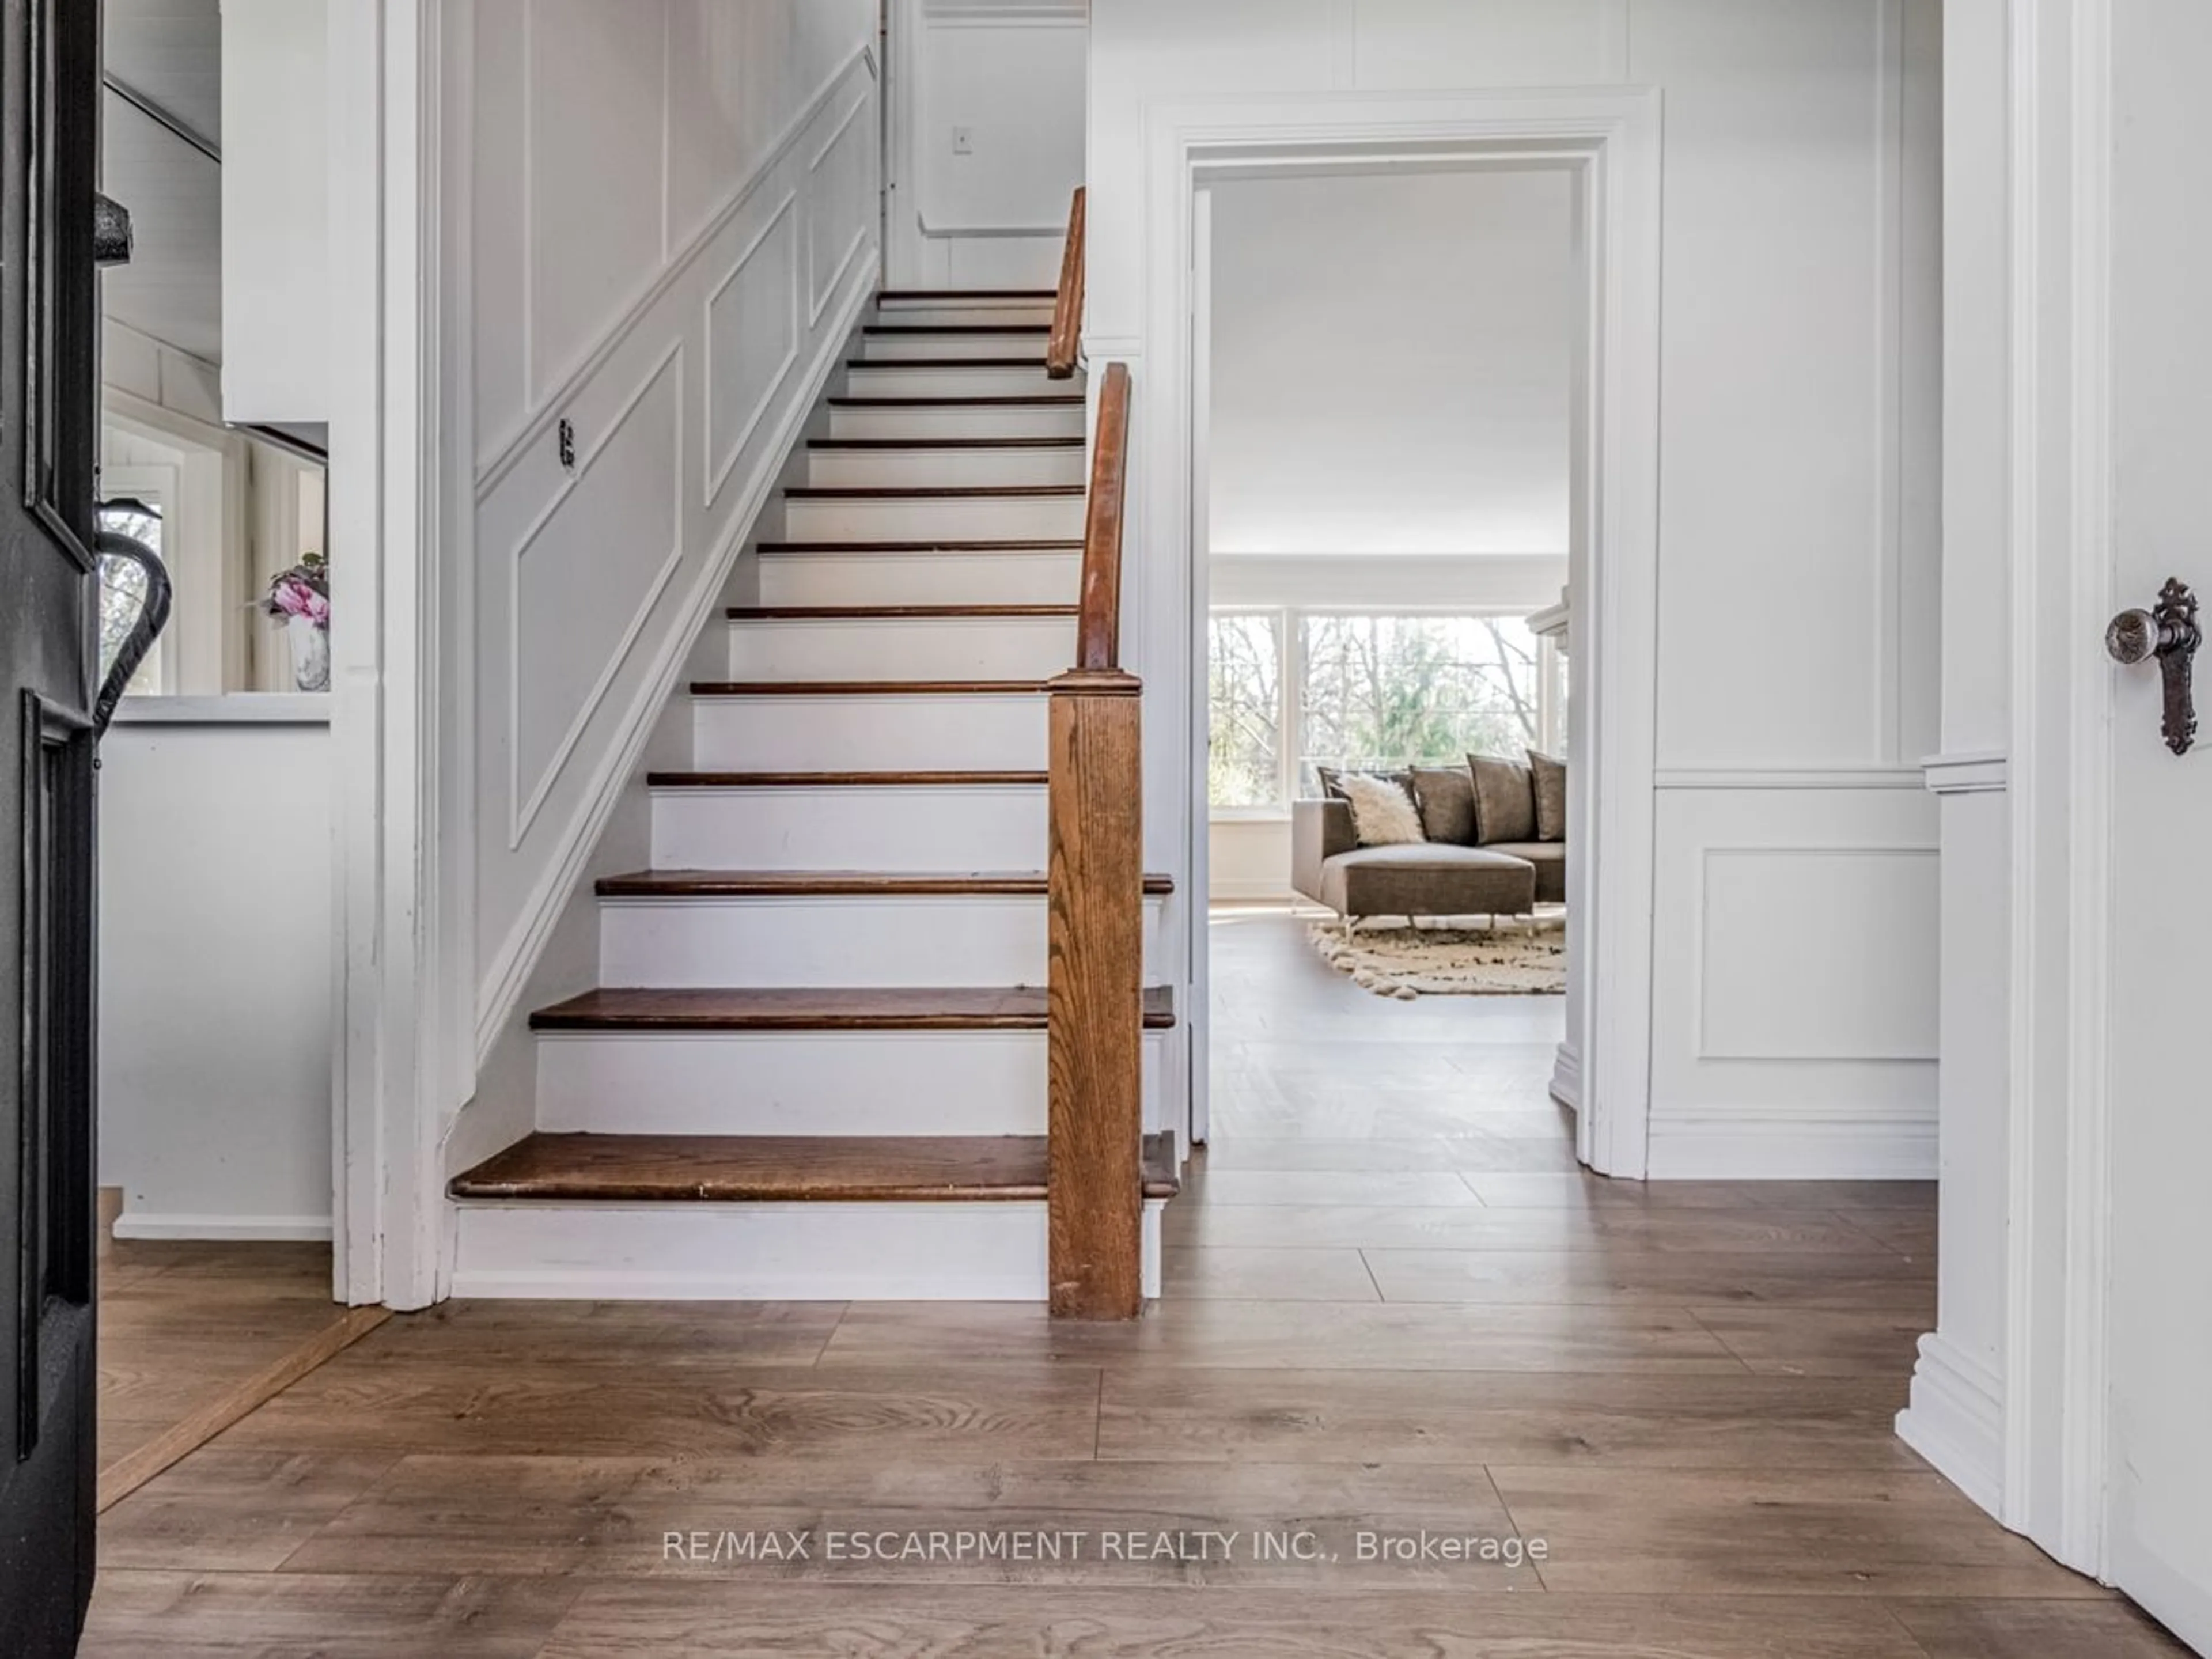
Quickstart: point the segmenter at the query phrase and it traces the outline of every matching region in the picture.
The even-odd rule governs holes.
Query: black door
[[[94,240],[100,58],[98,0],[0,0],[0,1654],[40,1658],[74,1651],[94,1576],[94,741],[98,316]]]

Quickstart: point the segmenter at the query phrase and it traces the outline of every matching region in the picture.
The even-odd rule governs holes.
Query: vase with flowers
[[[324,692],[330,688],[329,626],[331,616],[327,561],[319,553],[309,552],[297,564],[275,576],[261,607],[267,615],[283,623],[289,641],[295,689],[302,692]]]

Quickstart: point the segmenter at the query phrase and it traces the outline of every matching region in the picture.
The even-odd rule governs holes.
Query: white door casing
[[[1164,103],[1147,112],[1148,315],[1180,323],[1147,329],[1152,354],[1137,377],[1143,558],[1137,562],[1137,610],[1164,637],[1196,637],[1191,686],[1202,686],[1206,614],[1197,512],[1203,501],[1195,310],[1200,191],[1207,181],[1291,171],[1379,172],[1409,167],[1557,167],[1577,176],[1588,298],[1576,403],[1589,441],[1576,453],[1576,608],[1572,654],[1578,665],[1570,837],[1570,911],[1579,922],[1571,969],[1584,983],[1570,1040],[1583,1060],[1577,1152],[1600,1173],[1641,1179],[1649,1164],[1657,598],[1661,95],[1650,88],[1443,94],[1344,94]],[[1147,693],[1153,730],[1188,730],[1201,752],[1173,826],[1195,879],[1171,914],[1165,947],[1187,962],[1187,982],[1203,986],[1208,820],[1204,790],[1203,708],[1158,707],[1158,682]],[[1094,360],[1140,356],[1138,343],[1086,337]],[[1192,1075],[1207,1064],[1202,1044],[1194,1044]]]

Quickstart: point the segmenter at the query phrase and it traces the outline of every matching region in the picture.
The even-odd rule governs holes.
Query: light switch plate
[[[967,126],[954,126],[951,131],[952,144],[952,153],[957,155],[969,155],[973,154],[973,129]]]

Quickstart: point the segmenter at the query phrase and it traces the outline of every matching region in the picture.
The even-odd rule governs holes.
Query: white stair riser
[[[547,1133],[858,1136],[1042,1134],[1048,1127],[1047,1036],[1041,1031],[602,1033],[549,1035],[538,1040],[538,1127]],[[1145,1125],[1151,1133],[1166,1129],[1160,1086],[1166,1034],[1151,1031],[1144,1042]]]
[[[864,338],[860,356],[868,362],[955,359],[1043,359],[1047,337],[1031,331],[1014,329],[985,334],[869,335]],[[902,317],[885,319],[895,325],[909,324],[910,319]]]
[[[987,1300],[1043,1302],[1048,1295],[1046,1205],[1032,1202],[735,1204],[459,1204],[453,1293],[458,1297],[575,1299],[849,1300]],[[1144,1293],[1158,1296],[1160,1200],[1146,1201],[1143,1225]]]
[[[1086,477],[1085,451],[1079,446],[1051,448],[942,448],[871,451],[817,449],[810,453],[809,481],[813,486],[872,488],[1083,484]]]
[[[851,786],[667,789],[653,791],[652,807],[653,865],[660,869],[723,868],[768,871],[846,869],[898,872],[1038,868],[1046,856],[1048,812],[1045,788],[1036,786]]]
[[[786,538],[794,542],[981,540],[1079,538],[1084,532],[1085,503],[1082,495],[1020,495],[994,497],[951,496],[787,498]]]
[[[1042,325],[1048,329],[1054,317],[1052,300],[1005,300],[952,301],[934,299],[922,300],[899,299],[883,301],[878,306],[878,320],[890,324],[941,325]]]
[[[1044,696],[984,696],[704,697],[694,700],[694,765],[708,771],[1042,770],[1048,763],[1048,705]]]
[[[1054,381],[1046,375],[1040,354],[1036,365],[999,368],[960,365],[942,367],[858,362],[848,368],[845,395],[858,397],[948,398],[1041,395],[1082,390],[1081,380]]]
[[[764,605],[1075,603],[1079,591],[1081,554],[1074,550],[979,553],[856,552],[840,550],[763,556],[759,561],[760,600]]]
[[[1046,679],[1073,665],[1076,630],[1073,618],[1049,617],[826,620],[778,618],[733,621],[730,625],[730,679],[743,682]]]
[[[963,439],[1014,437],[1082,437],[1085,433],[1085,407],[1079,401],[1073,404],[1055,404],[995,405],[931,404],[832,407],[830,435],[840,438],[872,439]]]
[[[812,988],[1042,986],[1048,970],[1047,904],[1043,896],[996,895],[872,896],[809,896],[606,899],[600,905],[600,984],[618,988]],[[1147,972],[1157,977],[1159,901],[1152,898],[1145,906],[1144,946]]]

